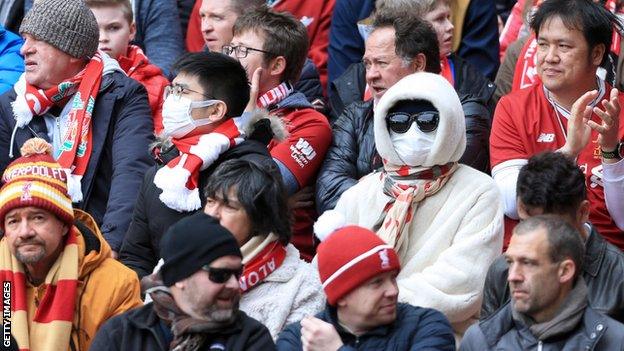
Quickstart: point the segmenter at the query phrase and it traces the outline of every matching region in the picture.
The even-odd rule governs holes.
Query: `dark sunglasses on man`
[[[243,267],[237,268],[239,269],[219,268],[211,267],[207,266],[203,266],[201,269],[208,272],[208,276],[211,281],[217,284],[222,284],[227,282],[233,274],[237,280],[241,277],[243,271]]]
[[[398,112],[389,113],[386,117],[386,122],[389,129],[396,133],[402,134],[408,131],[412,123],[416,122],[417,127],[423,132],[426,133],[432,132],[436,130],[439,123],[439,113],[435,111],[425,111],[416,113]]]

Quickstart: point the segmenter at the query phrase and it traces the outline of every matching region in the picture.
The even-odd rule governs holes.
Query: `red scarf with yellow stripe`
[[[27,278],[23,266],[10,251],[6,237],[0,241],[0,277],[5,292],[10,288],[11,302],[11,332],[17,343],[20,351],[28,350],[39,351],[52,351],[65,350],[69,348],[75,309],[78,285],[79,260],[78,231],[73,225],[67,234],[63,250],[48,272],[44,282],[39,288],[44,288],[43,298],[36,305],[35,298],[28,300],[27,293]]]

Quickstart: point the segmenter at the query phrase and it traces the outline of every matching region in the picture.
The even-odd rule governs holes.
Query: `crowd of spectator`
[[[623,0],[5,0],[0,3],[0,275],[3,286],[3,350],[319,350],[624,350],[624,138]]]

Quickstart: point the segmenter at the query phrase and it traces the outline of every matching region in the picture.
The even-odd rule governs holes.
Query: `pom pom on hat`
[[[338,211],[334,210],[328,210],[323,213],[317,220],[314,225],[313,228],[315,234],[319,240],[323,241],[327,239],[331,234],[342,227],[346,226],[346,219],[342,213]]]

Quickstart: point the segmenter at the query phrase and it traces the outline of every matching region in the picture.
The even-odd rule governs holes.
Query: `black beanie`
[[[171,226],[164,235],[160,243],[160,254],[164,261],[160,271],[164,285],[169,287],[197,272],[203,266],[208,265],[215,260],[221,257],[231,255],[243,258],[235,237],[214,218],[200,211],[190,216],[182,219]]]

